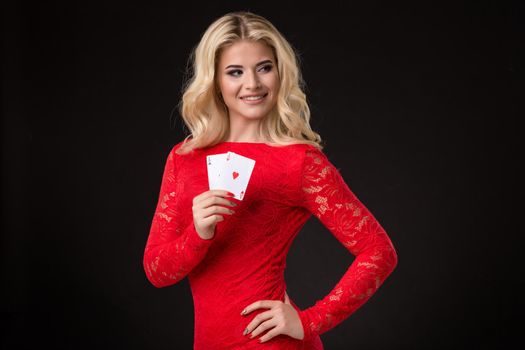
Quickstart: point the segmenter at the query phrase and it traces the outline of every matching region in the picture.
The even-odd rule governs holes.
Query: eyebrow
[[[256,68],[257,67],[264,64],[269,63],[274,63],[270,60],[265,60],[263,61],[262,61],[256,64]],[[224,69],[233,68],[243,68],[243,66],[241,65],[229,65]]]

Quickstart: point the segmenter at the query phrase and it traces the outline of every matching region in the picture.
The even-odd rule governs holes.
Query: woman
[[[144,266],[147,277],[155,287],[171,286],[188,276],[193,296],[195,311],[194,349],[324,349],[319,335],[338,325],[369,299],[397,265],[397,256],[391,241],[379,223],[351,191],[336,168],[322,152],[321,137],[309,127],[310,112],[301,87],[303,83],[293,48],[272,24],[265,19],[249,12],[234,12],[221,17],[209,26],[192,55],[194,73],[183,94],[181,114],[192,134],[173,147],[167,158],[158,201],[144,255]],[[342,278],[327,296],[303,311],[287,296],[284,274],[287,253],[298,232],[313,213],[356,258]],[[243,200],[231,197],[231,193],[222,189],[209,189],[205,157],[230,151],[256,161]]]

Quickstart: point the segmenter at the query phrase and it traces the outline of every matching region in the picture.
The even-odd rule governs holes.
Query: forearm
[[[148,279],[155,287],[160,288],[175,284],[180,281],[190,273],[203,259],[214,239],[205,239],[200,237],[196,231],[192,220],[182,234],[178,236],[174,240],[163,243],[156,243],[155,238],[162,235],[153,228],[150,234],[151,239],[148,242],[145,249],[143,263],[146,275]]]
[[[321,334],[331,329],[346,319],[364,304],[375,292],[396,267],[397,263],[397,254],[386,234],[385,239],[376,241],[374,245],[368,247],[359,254],[333,289],[325,298],[317,302],[312,306],[299,312],[305,335],[305,339]]]

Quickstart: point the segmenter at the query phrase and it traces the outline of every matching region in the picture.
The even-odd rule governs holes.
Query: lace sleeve
[[[147,278],[153,285],[159,288],[174,284],[181,280],[203,259],[214,239],[204,239],[199,236],[194,227],[193,218],[186,227],[182,227],[181,222],[180,208],[176,207],[176,200],[178,195],[176,171],[176,154],[177,144],[172,149],[167,158],[162,179],[158,201],[151,225],[149,235],[144,252],[143,263]]]
[[[397,255],[392,243],[385,231],[371,213],[351,191],[336,168],[319,149],[313,147],[306,149],[302,172],[302,205],[320,220],[323,224],[344,246],[348,251],[356,257],[341,279],[326,297],[318,301],[312,306],[299,312],[305,335],[305,339],[324,333],[340,323],[354,312],[368,300],[393,270],[397,264]]]

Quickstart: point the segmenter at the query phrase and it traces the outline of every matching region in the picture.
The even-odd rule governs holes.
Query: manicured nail
[[[236,195],[234,193],[228,192],[227,192],[229,196],[233,197]]]

